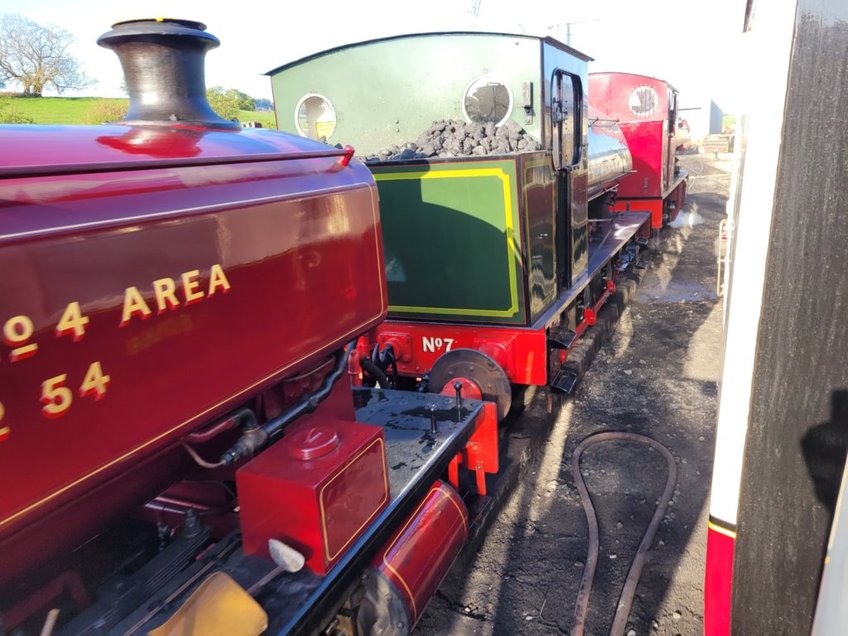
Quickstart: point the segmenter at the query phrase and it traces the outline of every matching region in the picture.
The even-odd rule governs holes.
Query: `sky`
[[[283,64],[335,46],[390,35],[431,31],[474,30],[549,35],[566,42],[593,58],[589,71],[624,71],[654,76],[667,80],[680,90],[683,106],[713,100],[727,113],[735,108],[738,79],[734,74],[746,0],[589,0],[585,2],[542,0],[434,0],[412,2],[400,0],[322,0],[318,2],[252,2],[242,7],[239,3],[201,0],[0,0],[0,14],[16,13],[44,25],[57,25],[75,36],[71,50],[84,72],[98,82],[81,92],[66,95],[121,96],[122,73],[115,53],[97,46],[96,39],[118,21],[161,16],[201,21],[222,45],[207,54],[206,85],[235,88],[256,98],[271,98],[270,78],[263,74]]]

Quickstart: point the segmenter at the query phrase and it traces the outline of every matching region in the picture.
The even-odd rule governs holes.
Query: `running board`
[[[641,247],[647,240],[637,235],[650,220],[650,213],[632,212],[617,218],[614,223],[615,229],[604,240],[590,246],[587,267],[571,281],[571,286],[561,292],[555,301],[532,324],[532,329],[543,329],[559,323],[561,313],[579,298],[585,289],[614,257],[627,247],[630,241]],[[638,253],[629,259],[625,258],[629,265],[638,259]]]

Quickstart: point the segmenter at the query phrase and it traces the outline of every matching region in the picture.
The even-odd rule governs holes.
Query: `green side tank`
[[[344,46],[312,55],[270,71],[279,128],[333,144],[350,144],[369,165],[379,190],[391,318],[473,323],[530,325],[587,269],[587,122],[585,93],[588,57],[552,39],[521,35],[481,33],[439,33],[400,36]],[[426,135],[435,122],[456,121],[467,136],[442,145]]]

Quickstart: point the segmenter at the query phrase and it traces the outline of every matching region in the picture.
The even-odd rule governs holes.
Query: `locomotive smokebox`
[[[122,21],[113,25],[111,30],[98,39],[98,45],[115,51],[121,62],[130,99],[130,106],[124,122],[135,124],[168,125],[180,124],[219,128],[239,128],[240,124],[222,119],[209,106],[206,96],[204,61],[207,51],[218,46],[220,40],[205,31],[206,25],[193,21],[168,19]]]

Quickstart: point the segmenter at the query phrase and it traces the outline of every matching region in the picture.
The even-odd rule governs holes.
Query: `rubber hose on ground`
[[[583,636],[590,594],[598,559],[599,547],[598,526],[597,517],[580,470],[580,459],[586,448],[600,442],[609,441],[631,441],[652,447],[664,456],[668,464],[668,476],[665,489],[653,516],[645,532],[629,571],[619,599],[610,634],[616,636],[623,634],[646,555],[652,543],[673,494],[677,478],[677,468],[675,460],[668,448],[651,438],[634,433],[610,431],[595,434],[586,438],[578,445],[573,454],[571,464],[572,473],[586,514],[589,534],[589,547],[586,564],[578,593],[575,611],[575,624],[572,632],[572,636]]]

